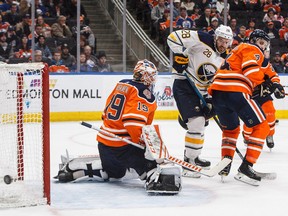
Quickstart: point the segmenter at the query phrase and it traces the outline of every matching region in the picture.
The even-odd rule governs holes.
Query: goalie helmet
[[[136,82],[137,81],[144,83],[144,85],[150,86],[155,84],[156,80],[156,77],[158,73],[156,66],[151,62],[146,59],[138,61],[133,71],[133,78]]]

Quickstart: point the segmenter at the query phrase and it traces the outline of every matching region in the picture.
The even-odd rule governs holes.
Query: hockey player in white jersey
[[[213,117],[214,113],[212,107],[211,97],[208,96],[207,91],[217,69],[225,59],[227,53],[227,48],[232,45],[233,37],[232,29],[228,26],[220,25],[215,31],[215,35],[213,36],[201,31],[185,30],[178,30],[173,32],[168,36],[167,41],[168,45],[174,54],[173,67],[173,74],[175,79],[173,85],[173,92],[179,112],[180,112],[182,124],[187,130],[185,137],[185,143],[184,160],[207,169],[210,165],[210,162],[199,157],[204,143],[204,133],[205,127],[208,123],[208,119]],[[196,92],[192,87],[194,84],[206,102],[206,106],[204,106]],[[183,176],[196,177],[200,177],[199,173],[192,173],[187,170],[183,172]]]

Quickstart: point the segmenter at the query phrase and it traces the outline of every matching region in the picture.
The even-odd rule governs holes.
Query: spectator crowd
[[[149,31],[151,38],[163,46],[164,53],[169,55],[169,50],[166,43],[166,39],[170,32],[170,25],[175,29],[189,29],[206,31],[213,36],[215,29],[226,20],[233,31],[234,35],[233,47],[247,40],[251,32],[256,28],[261,28],[268,34],[271,40],[271,61],[279,74],[288,72],[288,2],[279,0],[227,0],[227,12],[224,7],[224,0],[173,0],[173,11],[170,5],[171,0],[128,0],[129,8],[136,12],[136,18],[143,23],[143,28]],[[8,63],[32,62],[32,35],[35,41],[34,54],[34,61],[47,63],[51,72],[75,72],[77,68],[77,48],[76,44],[77,30],[77,0],[35,0],[35,26],[32,34],[31,5],[31,0],[0,0],[0,61]],[[107,63],[106,51],[96,50],[96,38],[90,27],[90,21],[83,5],[81,3],[80,30],[80,72],[100,72],[113,71],[111,65]],[[223,16],[226,11],[228,16]]]
[[[224,24],[225,18],[227,18],[227,23],[232,29],[234,36],[233,47],[248,40],[251,32],[257,28],[263,29],[269,36],[271,40],[271,51],[270,59],[273,64],[279,64],[277,73],[284,73],[288,72],[288,44],[288,2],[279,0],[227,0],[227,10],[224,9],[225,4],[224,0],[173,0],[173,10],[171,9],[170,0],[129,0],[130,7],[136,12],[136,17],[140,22],[144,23],[143,28],[150,31],[150,38],[163,45],[163,49],[166,55],[169,56],[169,50],[166,43],[166,39],[170,32],[170,25],[174,26],[172,30],[183,29],[201,30],[213,35],[215,30],[220,24]],[[227,16],[224,15],[226,11]]]
[[[0,0],[0,61],[10,64],[15,63],[19,63],[32,62],[32,53],[34,53],[34,62],[43,62],[47,64],[50,72],[77,72],[77,48],[76,44],[77,32],[77,0],[34,0],[35,6],[35,25],[32,29],[32,9],[31,0]],[[81,3],[80,14],[80,72],[112,72],[113,70],[110,64],[107,63],[107,59],[105,51],[96,51],[96,39],[94,34],[89,25],[90,23],[87,14],[83,5]],[[34,48],[32,48],[32,43],[33,35],[35,44]]]

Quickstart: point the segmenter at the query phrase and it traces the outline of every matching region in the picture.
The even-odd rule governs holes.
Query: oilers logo
[[[198,80],[204,84],[204,83],[207,84],[211,83],[212,80],[217,70],[216,66],[212,64],[208,63],[207,63],[200,65],[200,66],[197,72]]]

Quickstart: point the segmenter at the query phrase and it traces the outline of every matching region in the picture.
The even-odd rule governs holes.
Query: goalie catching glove
[[[180,54],[174,54],[173,68],[179,73],[183,73],[183,71],[187,69],[189,61],[188,57],[184,56],[186,55]]]

